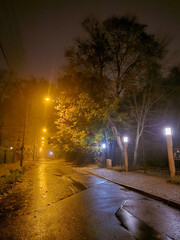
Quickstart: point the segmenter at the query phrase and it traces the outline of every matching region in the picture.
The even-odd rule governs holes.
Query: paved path
[[[180,220],[179,211],[164,204],[127,189],[123,187],[88,173],[81,169],[74,168],[62,160],[40,160],[22,176],[22,182],[18,183],[9,195],[0,200],[0,239],[5,240],[102,240],[167,240],[171,239],[180,240]]]
[[[104,178],[108,179],[111,181],[142,191],[164,199],[168,201],[171,201],[175,203],[180,204],[180,185],[172,184],[173,183],[168,183],[166,178],[154,176],[146,175],[141,173],[127,172],[119,172],[111,170],[100,168],[82,168],[85,170],[92,173]]]

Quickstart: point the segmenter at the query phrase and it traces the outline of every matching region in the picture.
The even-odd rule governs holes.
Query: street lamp
[[[45,101],[49,101],[50,99],[51,98],[47,97],[46,96]]]
[[[170,127],[166,127],[165,130],[166,139],[167,143],[167,147],[168,157],[169,165],[170,177],[175,177],[175,167],[173,153],[173,148],[172,135],[172,131]]]
[[[104,143],[100,146],[104,149],[106,149],[106,144]]]
[[[126,136],[123,137],[124,146],[124,150],[125,164],[125,170],[128,171],[128,156],[127,149],[128,141],[128,137]]]
[[[53,156],[53,152],[51,150],[49,153],[50,156]]]
[[[44,127],[43,132],[47,132],[47,129],[45,128]]]

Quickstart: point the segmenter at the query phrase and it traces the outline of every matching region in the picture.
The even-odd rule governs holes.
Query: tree
[[[156,115],[152,112],[157,109],[157,105],[161,102],[164,101],[165,95],[166,97],[166,91],[162,88],[163,86],[163,80],[162,75],[160,71],[160,69],[157,65],[153,66],[152,62],[147,69],[146,73],[141,77],[141,80],[139,85],[133,86],[127,90],[127,102],[128,106],[127,110],[132,121],[135,122],[135,141],[134,152],[133,165],[135,166],[137,162],[137,158],[139,143],[141,137],[145,129],[148,129],[151,124],[152,126],[152,115]]]
[[[60,96],[57,99],[57,120],[55,123],[58,130],[56,135],[51,139],[51,143],[53,143],[58,151],[66,155],[73,152],[75,153],[79,152],[100,152],[100,145],[104,137],[104,133],[105,123],[103,126],[103,118],[105,114],[105,110],[97,103],[95,103],[93,99],[86,93],[82,93],[78,95],[74,94],[69,96],[66,92],[61,92]]]
[[[131,93],[134,86],[140,86],[142,78],[144,79],[150,65],[155,65],[159,68],[161,68],[159,63],[164,54],[164,46],[156,40],[154,36],[146,33],[146,25],[138,23],[135,17],[123,17],[119,18],[114,16],[102,22],[98,21],[95,17],[89,17],[84,20],[82,24],[86,34],[85,39],[77,39],[73,47],[71,47],[67,50],[65,55],[68,62],[64,72],[64,76],[59,79],[60,86],[64,86],[63,84],[67,79],[66,85],[69,90],[73,84],[78,90],[78,92],[88,92],[95,102],[101,104],[102,108],[103,108],[105,102],[109,101],[109,106],[106,117],[111,127],[122,155],[124,156],[123,150],[124,151],[120,132],[117,126],[121,125],[124,117],[124,106],[125,96],[127,92]],[[111,105],[116,106],[116,111]],[[136,138],[139,139],[140,135]]]

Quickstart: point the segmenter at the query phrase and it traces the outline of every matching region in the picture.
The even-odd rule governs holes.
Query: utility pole
[[[26,129],[27,125],[28,113],[28,105],[26,102],[26,112],[24,124],[23,135],[22,141],[22,145],[20,149],[21,151],[20,164],[21,168],[23,166],[24,154],[24,145],[25,141]]]

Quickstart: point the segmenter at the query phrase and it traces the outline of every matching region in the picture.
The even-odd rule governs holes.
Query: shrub
[[[175,176],[174,178],[170,178],[166,181],[168,182],[176,184],[180,184],[180,176]]]

